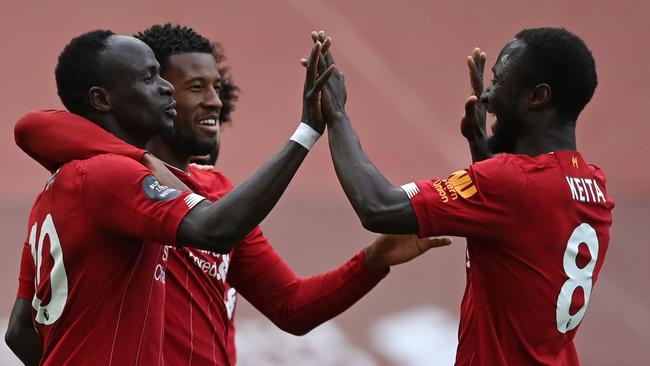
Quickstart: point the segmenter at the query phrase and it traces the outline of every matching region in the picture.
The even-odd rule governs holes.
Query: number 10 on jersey
[[[32,306],[37,312],[35,318],[36,322],[46,325],[53,324],[61,315],[67,301],[68,293],[68,282],[67,275],[63,260],[63,254],[59,238],[51,215],[49,213],[45,218],[40,230],[40,236],[38,232],[38,224],[34,223],[30,232],[29,242],[36,269],[35,284],[37,291],[40,287],[41,283],[41,270],[50,270],[49,282],[51,297],[48,305],[43,305],[41,300],[36,292],[32,301]],[[50,248],[50,254],[53,260],[53,264],[52,268],[44,268],[43,263],[43,248],[46,238],[49,238]]]

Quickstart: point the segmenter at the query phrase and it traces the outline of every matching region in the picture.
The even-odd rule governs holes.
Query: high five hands
[[[305,109],[303,109],[303,119],[307,113],[311,113],[312,119],[322,121],[330,126],[345,115],[345,106],[347,99],[347,92],[345,86],[343,74],[336,69],[334,59],[331,51],[332,43],[332,38],[325,35],[324,31],[317,32],[313,31],[310,36],[315,45],[308,59],[300,59],[301,64],[307,68],[307,80],[316,80],[314,89],[321,93],[307,93],[308,88],[307,81],[305,87]],[[421,255],[430,249],[450,245],[452,240],[448,238],[424,238],[420,239],[414,235],[379,235],[372,244],[365,248],[366,261],[371,268],[378,272],[386,272],[390,266],[397,265],[408,262]],[[320,108],[320,114],[315,110]]]

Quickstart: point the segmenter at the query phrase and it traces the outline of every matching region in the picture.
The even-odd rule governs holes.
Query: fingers
[[[483,91],[483,75],[479,68],[477,64],[477,60],[472,56],[468,56],[466,60],[469,72],[470,82],[474,95],[480,96]]]
[[[316,81],[315,84],[314,89],[317,91],[321,89],[329,79],[335,71],[336,69],[335,65],[330,65],[321,75]]]
[[[425,245],[426,250],[433,248],[441,247],[450,245],[453,241],[449,238],[435,237],[428,237],[430,238],[420,239],[421,240],[426,240],[426,247]]]
[[[322,46],[320,42],[317,41],[312,51],[308,61],[307,68],[307,72],[308,80],[312,81],[316,80],[318,71],[318,65],[320,57],[320,51]]]

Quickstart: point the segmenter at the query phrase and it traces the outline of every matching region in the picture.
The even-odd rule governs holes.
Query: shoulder
[[[477,179],[480,178],[484,180],[497,182],[503,184],[509,184],[509,182],[520,182],[524,177],[525,166],[529,163],[525,156],[508,154],[499,154],[492,158],[470,165],[469,170]]]
[[[523,155],[499,154],[492,158],[481,162],[470,165],[467,171],[472,183],[477,187],[478,191],[487,197],[491,196],[498,197],[508,196],[509,197],[519,197],[527,188],[528,184],[524,166],[528,163]]]
[[[207,166],[202,166],[194,164],[190,164],[189,171],[191,176],[195,177],[199,181],[204,184],[210,185],[211,189],[227,190],[231,190],[233,186],[232,182],[222,173],[213,167]]]
[[[128,157],[114,154],[100,154],[84,160],[74,161],[70,164],[76,164],[84,180],[104,185],[113,184],[118,184],[122,185],[138,183],[146,176],[152,174],[148,169],[138,162]]]

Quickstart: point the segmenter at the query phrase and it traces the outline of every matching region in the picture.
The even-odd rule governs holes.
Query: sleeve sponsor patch
[[[438,179],[433,181],[433,187],[438,193],[443,203],[456,200],[459,196],[467,200],[477,193],[477,189],[472,180],[470,175],[464,169],[453,173],[448,179]]]
[[[151,199],[157,201],[168,201],[176,198],[180,196],[182,192],[181,191],[167,186],[161,185],[155,177],[150,175],[144,178],[142,184],[143,191],[146,196]]]

